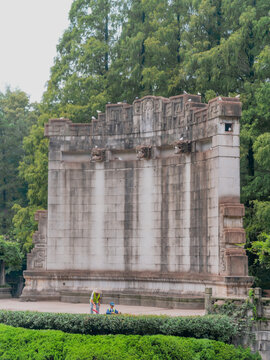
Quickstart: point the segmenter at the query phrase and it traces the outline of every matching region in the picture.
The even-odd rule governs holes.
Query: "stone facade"
[[[122,103],[106,105],[106,111],[90,124],[76,124],[67,119],[51,119],[45,128],[45,136],[50,138],[49,155],[48,214],[39,213],[39,230],[35,235],[35,247],[28,258],[28,267],[24,274],[26,282],[22,298],[60,298],[62,292],[89,292],[96,286],[108,294],[131,294],[185,296],[203,296],[206,287],[212,287],[214,295],[245,295],[252,279],[248,276],[246,251],[239,244],[245,243],[245,233],[242,226],[244,207],[239,202],[240,187],[239,172],[239,122],[241,114],[241,104],[237,98],[217,98],[204,105],[199,96],[186,94],[169,98],[149,96],[134,101],[133,105]]]

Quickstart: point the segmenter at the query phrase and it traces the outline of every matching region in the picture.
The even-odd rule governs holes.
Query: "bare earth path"
[[[0,299],[0,310],[35,311],[44,312],[67,313],[80,313],[85,314],[90,312],[90,308],[88,304],[76,303],[68,303],[53,301],[24,302],[22,302],[18,299]],[[142,315],[159,315],[182,316],[187,316],[204,315],[206,310],[194,310],[168,309],[152,307],[120,305],[116,306],[117,310],[118,310],[125,314]],[[101,304],[101,314],[105,314],[107,308],[109,307],[108,304]]]

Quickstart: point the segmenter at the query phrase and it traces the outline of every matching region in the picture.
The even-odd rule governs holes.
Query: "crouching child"
[[[117,310],[116,310],[114,306],[115,306],[114,302],[111,302],[110,304],[110,308],[107,309],[106,314],[108,315],[112,315],[121,314],[121,312],[120,312]]]

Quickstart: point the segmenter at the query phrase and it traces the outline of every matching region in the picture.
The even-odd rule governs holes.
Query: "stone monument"
[[[168,98],[149,96],[134,101],[133,106],[126,103],[108,104],[105,113],[99,113],[98,118],[87,124],[72,123],[69,119],[51,119],[45,127],[45,134],[49,139],[48,211],[40,211],[35,214],[40,226],[34,236],[35,247],[28,256],[27,270],[23,273],[26,281],[22,299],[64,299],[66,294],[80,302],[79,294],[89,294],[94,287],[102,289],[104,295],[123,303],[167,305],[171,299],[173,307],[181,306],[174,300],[183,297],[202,297],[206,288],[213,288],[213,295],[232,296],[245,296],[253,278],[248,276],[247,257],[244,250],[245,234],[242,224],[244,206],[239,203],[240,187],[239,164],[239,122],[241,115],[241,104],[238,98],[217,97],[206,104],[201,103],[201,96],[185,94]]]

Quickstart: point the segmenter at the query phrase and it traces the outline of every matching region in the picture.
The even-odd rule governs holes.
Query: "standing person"
[[[90,313],[93,314],[99,314],[100,309],[101,291],[97,289],[94,289],[91,295],[90,300]]]

